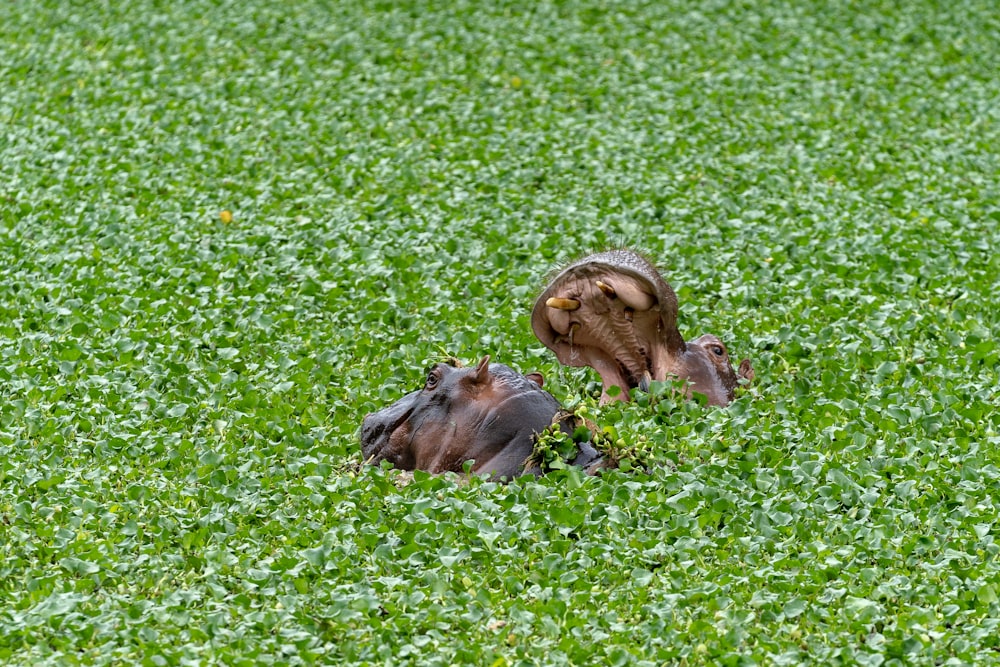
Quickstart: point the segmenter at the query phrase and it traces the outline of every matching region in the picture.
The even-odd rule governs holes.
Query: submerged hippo
[[[623,390],[617,397],[627,401],[629,389],[639,387],[646,391],[651,380],[663,381],[672,376],[687,382],[689,396],[692,391],[704,394],[712,405],[725,405],[732,401],[739,379],[753,380],[754,372],[749,358],[741,360],[737,372],[733,369],[725,346],[717,336],[707,334],[691,341],[684,341],[677,327],[678,302],[675,293],[650,262],[634,251],[623,249],[594,254],[572,264],[555,276],[536,301],[531,318],[532,329],[539,340],[552,350],[561,363],[572,366],[590,366],[600,374],[603,385],[602,403],[611,400],[608,389],[616,385]]]
[[[362,452],[365,460],[374,463],[385,460],[402,470],[418,469],[433,473],[462,472],[464,461],[473,460],[472,472],[510,478],[526,473],[539,474],[540,468],[525,465],[533,450],[535,436],[550,426],[561,407],[557,400],[542,388],[544,381],[540,373],[520,374],[506,365],[489,363],[489,356],[485,356],[476,367],[468,368],[442,363],[431,368],[422,389],[412,392],[386,408],[366,416],[361,429]],[[582,443],[573,465],[590,466],[600,462],[600,455],[588,443]]]

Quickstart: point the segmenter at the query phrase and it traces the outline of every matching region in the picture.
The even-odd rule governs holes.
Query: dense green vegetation
[[[1000,413],[997,409],[1000,320],[1000,23],[994,2],[609,2],[545,3],[180,2],[80,3],[16,0],[0,4],[0,662],[7,664],[644,664],[983,664],[1000,662]],[[657,463],[653,468],[583,479],[574,469],[507,485],[418,474],[405,486],[394,471],[361,466],[356,432],[362,416],[419,385],[427,363],[449,353],[470,362],[486,354],[523,370],[542,370],[551,392]],[[600,409],[591,370],[562,368],[529,332],[528,311],[545,275],[560,262],[615,244],[642,248],[662,266],[680,297],[683,334],[718,333],[736,357],[752,356],[758,380],[725,410],[653,399]]]

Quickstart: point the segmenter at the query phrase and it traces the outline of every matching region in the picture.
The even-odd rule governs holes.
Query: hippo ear
[[[484,383],[488,382],[490,377],[489,372],[490,355],[485,355],[478,364],[472,376],[476,383]]]
[[[544,387],[544,377],[542,373],[535,371],[536,372],[531,372],[525,375],[528,380],[535,383],[540,387]]]
[[[739,363],[738,373],[738,377],[745,380],[750,381],[754,380],[755,376],[755,372],[749,358],[745,358]]]

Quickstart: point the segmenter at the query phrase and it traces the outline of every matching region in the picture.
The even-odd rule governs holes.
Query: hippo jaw
[[[431,370],[423,389],[408,394],[394,404],[365,417],[361,431],[362,454],[368,462],[388,461],[395,467],[406,470],[420,469],[430,472],[461,472],[465,461],[474,459],[473,472],[511,478],[523,472],[525,461],[532,452],[535,434],[545,429],[559,409],[559,403],[541,387],[543,380],[540,374],[522,375],[501,364],[490,364],[486,356],[475,368],[462,369],[440,364]]]
[[[622,391],[616,397],[628,401],[628,390],[637,387],[647,390],[650,382],[676,378],[687,382],[691,391],[705,394],[710,404],[725,405],[732,400],[739,377],[751,378],[753,373],[749,360],[742,360],[740,376],[733,371],[724,345],[715,336],[704,336],[690,343],[684,341],[676,325],[678,308],[676,294],[649,261],[631,250],[614,250],[589,256],[567,267],[552,280],[536,301],[530,321],[537,338],[554,352],[561,363],[572,366],[590,366],[600,374],[603,383],[602,404],[612,400],[610,388],[617,385]]]

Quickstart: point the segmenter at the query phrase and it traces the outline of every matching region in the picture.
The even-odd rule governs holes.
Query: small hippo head
[[[754,380],[754,371],[749,359],[743,359],[735,371],[730,361],[727,348],[719,338],[712,334],[705,334],[694,340],[686,342],[684,350],[681,355],[688,390],[704,394],[711,405],[726,405],[734,399],[734,392],[741,379]]]
[[[704,394],[711,405],[725,405],[733,400],[735,388],[741,378],[752,380],[754,372],[749,359],[741,360],[737,371],[733,369],[725,345],[715,335],[705,335],[687,343],[677,328],[678,303],[675,292],[648,260],[634,251],[621,249],[590,255],[566,267],[553,278],[536,301],[531,318],[532,328],[539,340],[553,351],[561,363],[572,366],[590,366],[600,374],[604,388],[602,403],[611,400],[610,387],[617,386],[622,390],[617,397],[628,400],[628,390],[636,387],[647,389],[650,381],[676,378],[685,381],[688,391]]]
[[[543,377],[538,373],[523,375],[502,364],[490,364],[486,355],[476,367],[466,368],[440,363],[430,370],[422,389],[412,392],[386,408],[366,416],[361,428],[361,446],[365,460],[375,463],[384,460],[403,470],[419,469],[430,472],[461,472],[465,461],[474,460],[472,472],[510,478],[523,473],[525,460],[531,455],[535,436],[549,426],[560,407],[555,398],[542,389]]]

